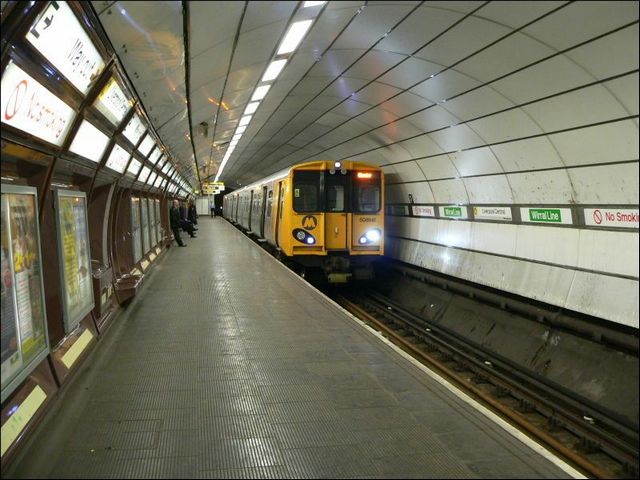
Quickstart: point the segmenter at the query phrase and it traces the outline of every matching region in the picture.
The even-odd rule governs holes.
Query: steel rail
[[[380,329],[404,350],[416,357],[482,402],[552,450],[588,475],[597,478],[612,478],[616,474],[595,464],[546,431],[534,424],[525,417],[488,392],[476,385],[461,372],[457,371],[410,342],[407,338],[376,318],[360,306],[343,296],[339,296],[336,300],[357,316]],[[358,298],[362,301],[397,323],[402,323],[419,332],[415,336],[421,341],[428,341],[445,347],[450,352],[444,352],[449,358],[453,355],[463,358],[467,363],[471,363],[473,367],[465,365],[465,369],[477,374],[473,369],[481,369],[481,378],[497,386],[507,383],[506,393],[517,399],[513,392],[520,391],[522,396],[531,397],[530,389],[526,388],[494,370],[476,358],[471,358],[458,347],[453,347],[445,340],[407,322],[406,318],[394,311],[372,303],[369,299]],[[558,408],[545,402],[547,407],[542,410],[538,407],[537,412],[544,417],[554,420],[555,424],[564,424],[573,423],[573,417],[569,415],[558,422]],[[571,431],[571,434],[579,437],[584,434]],[[538,401],[540,395],[534,393],[533,397]],[[482,358],[489,358],[483,351]],[[384,301],[388,305],[394,305],[388,301]],[[633,460],[626,458],[622,462]],[[462,360],[453,358],[456,362]],[[488,380],[493,376],[493,382]]]

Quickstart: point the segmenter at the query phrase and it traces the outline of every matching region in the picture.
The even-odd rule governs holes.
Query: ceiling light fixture
[[[275,80],[278,76],[286,64],[287,60],[282,58],[281,60],[276,60],[271,63],[263,76],[261,81],[264,82]]]
[[[252,117],[252,115],[248,115],[241,117],[241,118],[238,126],[242,126],[247,125],[250,121]]]
[[[251,102],[253,102],[257,100],[262,100],[266,95],[271,86],[272,85],[263,85],[256,88],[253,95],[251,98]]]
[[[245,115],[253,114],[256,111],[258,107],[260,102],[253,102],[248,104],[244,112],[244,116]],[[238,133],[237,130],[236,133]]]
[[[277,52],[277,55],[281,55],[293,52],[302,40],[307,31],[311,25],[312,20],[308,20],[300,21],[293,24],[289,29]]]

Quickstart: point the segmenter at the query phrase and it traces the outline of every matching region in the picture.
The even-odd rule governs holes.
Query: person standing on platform
[[[181,248],[186,246],[182,241],[180,234],[181,224],[181,219],[178,200],[174,199],[170,211],[170,226],[177,243]]]
[[[212,199],[210,199],[209,202],[209,206],[211,214],[211,218],[214,218],[215,216],[215,201]]]
[[[195,204],[193,200],[189,200],[188,211],[188,219],[193,225],[197,225],[198,223],[197,217],[198,217],[196,208]]]

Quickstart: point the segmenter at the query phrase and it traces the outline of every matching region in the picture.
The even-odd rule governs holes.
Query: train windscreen
[[[354,173],[352,185],[353,191],[353,211],[359,213],[374,213],[379,211],[381,207],[381,184],[379,172],[372,171],[368,172],[359,171]]]

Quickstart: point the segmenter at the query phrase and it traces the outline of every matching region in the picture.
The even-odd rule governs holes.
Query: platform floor
[[[188,248],[173,248],[156,264],[137,298],[123,312],[82,367],[17,463],[3,473],[2,477],[159,478],[570,478],[569,475],[459,398],[287,270],[221,218],[212,219],[201,217],[197,239],[185,238]]]

